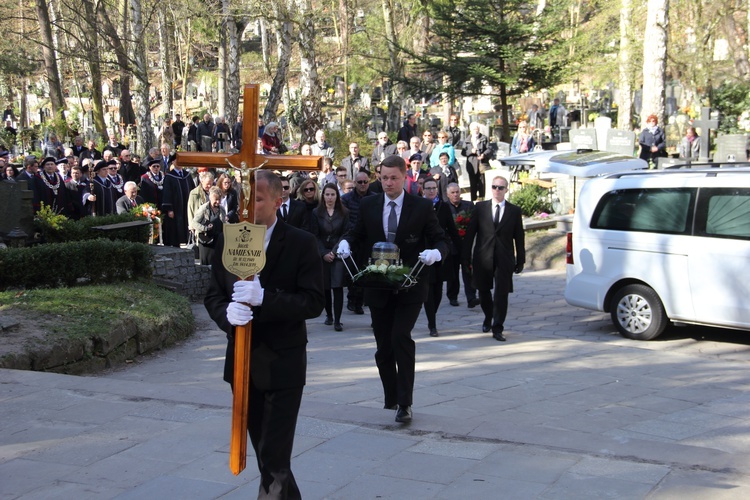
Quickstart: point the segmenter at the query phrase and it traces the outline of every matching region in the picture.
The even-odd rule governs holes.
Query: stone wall
[[[166,286],[193,301],[202,300],[208,288],[210,280],[210,267],[195,264],[194,251],[180,248],[157,246],[150,247],[154,253],[154,262],[153,279],[158,284]]]

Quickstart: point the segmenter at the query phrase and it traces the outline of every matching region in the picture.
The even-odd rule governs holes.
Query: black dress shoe
[[[482,332],[485,333],[489,332],[491,329],[491,325],[486,323],[483,323],[482,328]]]
[[[475,298],[468,300],[468,308],[473,308],[479,305],[480,304],[480,300],[476,298]]]
[[[354,312],[355,310],[355,306],[350,302],[348,302],[347,305],[347,310]]]
[[[334,330],[337,331],[343,331],[343,326],[340,322],[336,322],[334,325]]]
[[[503,333],[499,332],[497,333],[493,333],[493,338],[498,341],[506,341],[506,339]]]
[[[412,413],[411,406],[399,406],[395,417],[395,421],[401,423],[406,423],[411,422],[412,418]]]
[[[459,304],[458,300],[454,299],[452,299],[449,301],[451,306],[459,306]]]
[[[387,402],[384,406],[384,409],[391,410],[395,410],[399,407],[398,406],[397,404],[388,405]]]
[[[327,316],[324,322],[325,325],[333,325],[333,319],[331,316]]]
[[[430,336],[433,337],[437,337],[439,336],[438,332],[436,328],[430,328],[429,333]]]
[[[354,310],[355,314],[359,315],[363,315],[365,313],[362,307],[360,306],[358,306],[354,308]]]

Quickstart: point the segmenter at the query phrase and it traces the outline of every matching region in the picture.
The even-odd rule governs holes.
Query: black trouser
[[[471,273],[469,269],[469,263],[465,261],[462,265],[458,256],[452,256],[448,264],[450,267],[450,274],[446,289],[446,296],[451,300],[457,300],[460,288],[459,275],[459,267],[463,285],[464,291],[467,301],[475,300],[476,296],[476,291],[471,282]]]
[[[428,322],[428,328],[431,329],[436,328],[436,313],[441,302],[443,289],[443,281],[438,281],[429,284],[429,289],[427,298],[423,305]]]
[[[297,387],[272,391],[263,391],[252,385],[249,392],[248,419],[248,429],[251,442],[256,455],[259,471],[261,475],[258,498],[266,498],[301,499],[301,494],[291,469],[291,460],[296,423],[304,387]]]
[[[350,285],[347,290],[347,302],[355,308],[360,307],[358,308],[363,308],[363,301],[364,289],[359,286]]]
[[[479,172],[479,162],[475,156],[473,159],[475,163],[470,162],[467,158],[467,172],[469,176],[471,201],[475,201],[478,197],[483,198],[485,193],[484,179],[484,175]]]
[[[415,365],[415,344],[411,337],[411,332],[422,308],[420,303],[400,304],[398,298],[398,294],[393,294],[383,308],[370,305],[371,318],[377,347],[375,358],[384,391],[385,407],[389,408],[397,404],[401,406],[411,406],[413,393]]]
[[[327,317],[333,317],[335,323],[340,323],[343,306],[343,290],[342,286],[337,288],[328,289],[324,291],[326,300],[325,309]],[[331,290],[333,293],[333,302],[331,299]],[[333,308],[333,314],[331,313]]]

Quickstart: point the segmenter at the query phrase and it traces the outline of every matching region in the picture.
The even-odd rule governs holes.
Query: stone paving
[[[564,272],[539,270],[518,276],[506,328],[507,342],[501,343],[482,333],[480,308],[452,307],[445,300],[438,314],[439,338],[429,338],[423,314],[413,333],[418,345],[413,424],[395,424],[393,411],[382,410],[382,393],[373,359],[374,345],[368,317],[345,312],[341,334],[322,324],[323,317],[310,321],[308,379],[296,435],[293,469],[305,499],[424,498],[572,498],[750,498],[750,385],[748,333],[693,327],[674,329],[655,342],[634,342],[619,337],[605,314],[569,307],[562,298]],[[0,498],[236,499],[257,496],[258,476],[252,456],[244,473],[234,477],[227,467],[231,393],[221,378],[225,340],[198,304],[194,305],[199,333],[176,347],[138,361],[124,369],[90,378],[0,369]]]

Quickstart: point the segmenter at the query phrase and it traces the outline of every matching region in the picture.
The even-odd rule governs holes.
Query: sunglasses
[[[495,190],[503,191],[503,190],[507,189],[507,186],[492,185],[492,189]]]
[[[311,192],[315,191],[315,188],[314,187],[308,187],[310,188],[305,188],[304,187],[303,192]]]
[[[356,183],[362,185],[367,184],[370,182],[367,180],[359,180],[357,181],[356,182]]]
[[[290,186],[286,185],[287,186],[282,185],[282,190],[289,190],[290,188]]]

